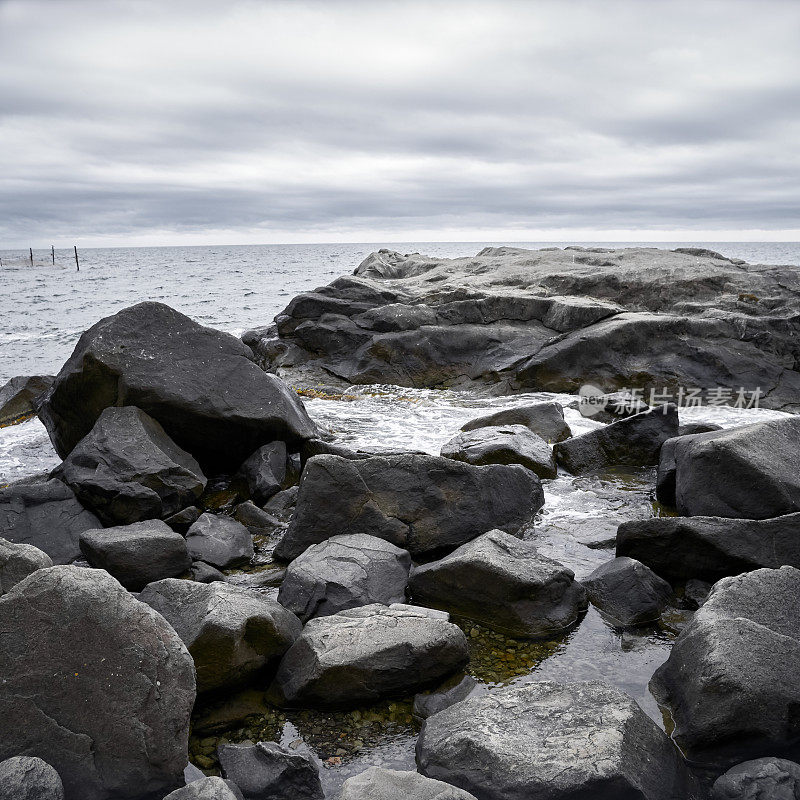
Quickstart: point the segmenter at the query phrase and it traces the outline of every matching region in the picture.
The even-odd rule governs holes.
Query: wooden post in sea
[[[32,248],[29,248],[30,259],[30,263],[32,267],[33,265],[33,259]]]
[[[76,266],[76,271],[80,271],[78,255],[77,246],[74,246],[74,251]]]
[[[51,247],[51,254],[53,266],[55,263],[54,251],[54,247],[52,244]]]

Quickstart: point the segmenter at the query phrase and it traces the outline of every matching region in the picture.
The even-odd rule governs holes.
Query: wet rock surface
[[[35,414],[38,399],[50,388],[54,379],[52,376],[18,376],[11,379],[0,388],[0,426],[15,424]]]
[[[472,419],[461,427],[461,431],[472,431],[483,427],[517,425],[524,426],[550,444],[569,438],[572,434],[569,426],[564,419],[564,412],[562,406],[555,402],[543,402],[506,409],[490,414]]]

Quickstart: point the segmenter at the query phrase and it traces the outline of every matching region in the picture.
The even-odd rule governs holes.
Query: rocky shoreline
[[[800,796],[797,654],[800,587],[800,450],[797,417],[785,415],[725,430],[687,429],[675,401],[681,388],[698,387],[707,403],[714,388],[759,392],[765,408],[800,409],[796,319],[800,287],[795,268],[754,266],[705,251],[487,248],[474,258],[441,261],[380,251],[348,277],[294,299],[273,325],[237,338],[202,326],[159,303],[141,303],[100,321],[82,335],[71,357],[55,378],[16,379],[1,391],[0,419],[15,422],[37,413],[62,461],[52,474],[0,488],[0,707],[0,797],[108,800],[374,798],[730,800],[762,796],[778,784]],[[387,447],[371,451],[350,447],[313,421],[301,396],[373,383],[502,395],[530,389],[574,393],[587,382],[606,392],[661,390],[661,404],[610,393],[589,430],[573,433],[564,412],[579,399],[518,404],[468,421],[437,455]],[[544,552],[534,536],[559,478],[589,482],[621,470],[648,476],[653,516],[622,523],[612,542],[598,541],[598,567],[582,575]],[[580,680],[548,675],[548,660],[595,621],[615,632],[624,649],[659,631],[674,645],[649,682],[666,720],[668,736],[628,694],[585,669]],[[393,738],[417,763],[393,760],[384,747]]]

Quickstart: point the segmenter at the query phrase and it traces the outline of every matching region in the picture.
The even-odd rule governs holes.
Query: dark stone
[[[409,587],[414,602],[446,610],[478,621],[485,625],[513,636],[529,638],[548,638],[574,624],[587,604],[585,591],[574,579],[574,573],[560,564],[538,553],[535,545],[498,530],[490,531],[463,545],[442,559],[416,567],[412,572]]]
[[[675,492],[676,480],[676,473],[675,450],[680,437],[673,437],[664,442],[660,450],[656,483],[656,498],[661,503],[674,508],[676,502]]]
[[[251,535],[268,535],[285,528],[285,524],[275,517],[253,504],[251,500],[236,506],[233,515],[234,519],[246,527]]]
[[[232,518],[208,513],[204,513],[190,528],[187,534],[186,541],[189,554],[192,559],[202,561],[220,569],[227,569],[248,564],[255,554],[251,535],[246,527]]]
[[[419,718],[425,719],[471,696],[481,693],[486,690],[485,684],[480,684],[469,675],[465,675],[457,684],[428,693],[417,694],[414,699],[413,707],[414,715]]]
[[[190,573],[193,580],[200,583],[212,583],[216,581],[226,582],[226,576],[220,571],[205,562],[197,561],[191,564]]]
[[[439,682],[465,665],[469,658],[467,642],[462,630],[447,621],[447,615],[409,606],[398,605],[390,607],[375,604],[309,620],[301,635],[284,656],[270,691],[275,702],[290,707],[319,707],[330,708],[355,707],[373,702],[384,697],[404,696]]]
[[[246,482],[252,499],[257,505],[263,505],[274,495],[281,490],[286,477],[287,455],[286,444],[280,440],[262,446],[246,459],[240,468],[239,473]]]
[[[692,435],[699,433],[704,433],[722,430],[722,426],[711,423],[688,423],[679,425],[678,436]]]
[[[327,455],[314,457],[307,464],[301,481],[296,510],[287,532],[275,549],[275,557],[287,560],[295,558],[311,545],[340,534],[366,533],[391,542],[415,555],[452,549],[493,527],[516,533],[543,506],[544,497],[539,478],[524,467],[496,465],[477,467],[440,457],[421,455],[397,455],[351,460]]]
[[[421,773],[467,790],[482,800],[649,800],[675,800],[686,797],[687,778],[682,759],[670,740],[627,694],[598,682],[567,684],[538,682],[516,687],[506,687],[459,703],[425,720],[417,744],[417,762]]]
[[[64,791],[61,779],[55,769],[39,758],[26,756],[15,756],[0,763],[0,800],[64,800]]]
[[[713,583],[721,578],[765,567],[775,568],[785,565],[800,567],[800,513],[764,520],[739,520],[716,517],[660,517],[626,522],[619,526],[617,534],[617,554],[637,559],[671,582],[679,583],[695,577]]]
[[[649,410],[649,406],[645,401],[628,391],[619,391],[593,397],[590,402],[582,397],[578,407],[581,414],[599,422],[609,424]]]
[[[619,557],[602,565],[581,581],[592,603],[615,623],[621,626],[634,626],[657,620],[672,598],[672,590],[669,584],[640,562],[629,557]]]
[[[550,444],[567,439],[571,437],[571,431],[564,419],[563,407],[558,402],[544,402],[506,409],[471,420],[461,427],[461,431],[472,431],[483,427],[517,425],[523,425]]]
[[[237,795],[225,781],[218,777],[204,777],[189,783],[184,787],[176,790],[167,795],[163,800],[237,800]]]
[[[15,424],[23,421],[35,415],[39,398],[50,388],[54,380],[53,376],[19,376],[10,379],[4,386],[0,387],[0,427]]]
[[[546,441],[523,425],[508,425],[504,427],[488,426],[458,434],[441,447],[441,456],[475,465],[500,464],[519,464],[531,470],[541,478],[556,478],[557,470],[552,450]]]
[[[412,771],[399,771],[378,767],[371,767],[365,771],[348,779],[344,782],[339,800],[477,800],[472,794],[440,781],[431,779]]]
[[[223,744],[218,749],[219,760],[225,775],[239,786],[246,800],[321,800],[324,796],[320,780],[318,767],[305,752],[293,751],[274,742],[259,742],[255,745],[243,744]]]
[[[649,688],[661,706],[667,707],[674,724],[673,738],[684,753],[694,762],[725,768],[742,760],[776,753],[795,745],[800,733],[800,677],[796,668],[800,654],[800,571],[792,567],[783,567],[777,570],[761,569],[717,582],[705,603],[682,630],[665,664],[656,671]]]
[[[129,525],[86,531],[81,534],[80,545],[83,554],[91,565],[106,570],[130,591],[141,591],[148,583],[182,574],[191,566],[185,539],[160,520],[148,520]]]
[[[717,779],[712,787],[711,800],[800,800],[800,764],[780,758],[770,757],[745,762],[733,767]]]
[[[13,632],[0,647],[0,673],[3,677],[3,690],[0,694],[0,760],[22,752],[41,758],[58,771],[68,800],[159,800],[167,792],[183,784],[183,770],[187,761],[189,717],[195,698],[194,668],[187,650],[167,621],[131,596],[106,572],[71,566],[58,566],[36,571],[0,599],[0,629]]]
[[[45,552],[56,565],[70,563],[81,556],[79,544],[80,535],[84,530],[100,528],[101,523],[97,517],[83,508],[70,488],[60,481],[53,479],[43,484],[19,485],[0,490],[0,536],[13,543],[30,544]]]
[[[103,410],[91,431],[78,443],[53,474],[60,478],[74,490],[78,499],[108,525],[126,525],[143,520],[169,516],[196,501],[205,488],[206,479],[194,458],[174,444],[156,421],[136,407],[129,406],[121,408],[114,407]]]
[[[677,434],[678,424],[677,407],[671,405],[656,408],[624,419],[556,444],[554,448],[555,457],[559,464],[573,474],[579,474],[597,471],[612,465],[644,466],[658,463],[660,450],[663,443]]]
[[[377,603],[386,605],[405,602],[411,559],[408,552],[374,536],[356,534],[333,537],[309,548],[289,564],[278,595],[278,601],[305,622],[312,617],[335,614],[346,609]]]
[[[53,566],[53,562],[47,554],[37,548],[30,545],[13,543],[0,538],[0,596],[8,592],[17,584],[29,575],[39,569]]]
[[[160,613],[173,627],[192,655],[197,673],[197,692],[203,692],[239,684],[276,662],[297,638],[302,626],[294,615],[277,603],[258,593],[222,582],[206,584],[176,579],[167,579],[148,585],[138,598]]]
[[[202,513],[200,509],[195,506],[189,506],[174,514],[168,517],[164,521],[173,529],[185,537],[192,524],[198,520]]]
[[[101,412],[108,406],[137,406],[157,420],[171,438],[213,472],[233,471],[259,446],[277,440],[298,443],[315,435],[315,428],[297,395],[274,375],[267,374],[254,363],[251,350],[235,337],[203,326],[163,304],[145,301],[100,321],[82,335],[70,359],[62,367],[39,412],[57,452],[63,458],[90,432]]]
[[[712,588],[712,584],[696,579],[691,579],[685,583],[684,592],[684,601],[691,609],[695,610],[704,604]]]
[[[363,455],[343,445],[321,439],[311,439],[304,442],[299,454],[302,467],[304,467],[307,461],[317,455],[334,455],[351,460],[353,460],[363,457]]]

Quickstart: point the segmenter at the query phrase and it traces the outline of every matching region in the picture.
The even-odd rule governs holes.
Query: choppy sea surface
[[[379,244],[246,247],[149,248],[84,251],[79,274],[65,254],[57,253],[57,264],[20,262],[21,254],[1,253],[0,384],[15,374],[54,373],[69,355],[79,334],[100,318],[145,298],[165,302],[207,324],[235,333],[270,322],[295,294],[324,284],[352,269]],[[673,619],[632,631],[618,631],[591,608],[578,627],[550,642],[520,643],[467,624],[472,655],[471,673],[490,687],[533,680],[604,680],[628,692],[656,722],[664,724],[646,685],[654,671],[665,659],[687,613],[676,610]],[[562,403],[574,435],[600,425],[567,406],[574,397],[543,393],[487,398],[462,392],[418,390],[388,386],[361,386],[345,392],[347,399],[305,399],[310,415],[344,443],[354,447],[412,449],[436,454],[468,419],[496,410],[529,402],[555,400]],[[614,556],[614,535],[619,522],[666,513],[653,499],[654,469],[629,470],[579,477],[563,474],[543,482],[546,504],[524,535],[538,544],[540,551],[572,568],[579,579]],[[227,740],[237,741],[257,737],[306,742],[320,759],[327,796],[334,796],[345,778],[375,764],[413,770],[417,725],[408,717],[409,707],[400,702],[352,712],[275,715],[224,733]],[[32,421],[0,430],[0,484],[46,472],[59,463],[41,423]],[[686,243],[706,247],[756,263],[800,264],[800,244]],[[713,422],[728,427],[784,416],[780,411],[705,408],[681,410],[681,422]],[[489,243],[391,244],[391,249],[448,257],[474,254]]]

